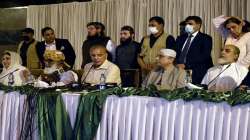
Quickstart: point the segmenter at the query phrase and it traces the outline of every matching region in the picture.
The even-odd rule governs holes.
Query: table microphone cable
[[[226,71],[224,70],[226,70],[232,65],[230,64],[222,71],[213,79],[207,84],[207,89],[209,85],[213,82],[224,72]]]

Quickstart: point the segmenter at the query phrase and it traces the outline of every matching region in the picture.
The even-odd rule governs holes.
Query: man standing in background
[[[31,28],[26,28],[21,31],[21,36],[22,40],[19,44],[18,46],[18,50],[17,51],[20,56],[22,60],[22,65],[26,67],[31,70],[32,69],[37,69],[41,68],[41,67],[38,56],[37,52],[38,46],[39,48],[39,44],[34,38],[34,30]]]
[[[135,86],[135,77],[136,71],[139,71],[139,66],[137,61],[137,57],[140,52],[140,45],[138,42],[134,41],[134,29],[130,26],[124,26],[121,28],[120,35],[120,44],[116,49],[116,55],[115,64],[120,68],[121,72],[122,86],[128,87],[129,86]]]
[[[192,70],[192,83],[195,84],[200,84],[204,76],[209,68],[213,66],[212,57],[211,59],[212,41],[212,37],[206,34],[200,32],[201,24],[202,26],[202,21],[200,17],[196,16],[190,16],[185,19],[186,23],[185,29],[186,33],[180,36],[176,39],[176,48],[177,56],[176,58],[177,66],[182,69],[188,70]]]
[[[41,32],[44,39],[45,40],[40,43],[38,54],[39,54],[39,58],[41,62],[43,65],[44,67],[44,57],[43,57],[45,50],[58,50],[62,52],[64,54],[65,58],[65,62],[70,65],[70,68],[72,68],[75,62],[75,60],[76,56],[73,48],[69,41],[66,39],[60,39],[55,37],[54,30],[50,27],[46,27],[42,29]]]
[[[108,60],[110,61],[114,61],[115,59],[115,50],[116,48],[114,44],[111,40],[110,37],[107,37],[104,32],[105,28],[105,27],[102,23],[98,22],[91,22],[87,24],[87,27],[88,33],[86,41],[85,39],[82,46],[82,64],[81,66],[83,69],[86,64],[91,62],[91,58],[89,52],[91,51],[89,51],[91,47],[92,46],[96,44],[102,44],[107,47],[106,48],[108,52]]]
[[[175,41],[174,37],[164,32],[164,25],[165,23],[162,17],[156,16],[155,17],[151,17],[149,20],[149,25],[148,29],[150,33],[150,35],[143,38],[141,42],[141,51],[138,58],[138,62],[141,68],[142,72],[142,79],[144,79],[149,72],[156,66],[156,57],[161,49],[168,48],[174,48],[175,46]]]

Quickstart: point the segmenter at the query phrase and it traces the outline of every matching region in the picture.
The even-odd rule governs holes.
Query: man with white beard
[[[78,81],[78,77],[77,74],[70,70],[70,65],[69,65],[65,62],[65,58],[64,54],[60,51],[56,50],[46,50],[44,54],[45,64],[44,74],[42,74],[40,79],[45,82],[51,85],[58,86],[62,86],[66,85],[71,84]]]
[[[208,90],[213,91],[222,92],[227,91],[231,91],[238,87],[247,74],[248,72],[248,67],[244,66],[237,62],[240,52],[239,48],[233,45],[226,45],[223,49],[221,53],[221,57],[217,60],[219,65],[213,67],[208,70],[201,83],[202,85],[206,85],[208,89]]]

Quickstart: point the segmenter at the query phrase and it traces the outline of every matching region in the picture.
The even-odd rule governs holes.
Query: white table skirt
[[[169,101],[159,98],[147,97],[141,97],[133,96],[120,98],[115,96],[109,96],[104,105],[102,119],[96,137],[97,140],[250,140],[250,104],[240,105],[232,107],[226,103],[214,103],[199,101],[184,102],[183,100]],[[21,95],[16,92],[5,94],[0,90],[0,140],[18,140],[20,136],[23,116],[25,109],[25,105],[26,95]],[[72,126],[74,125],[80,94],[64,93],[62,95],[66,109],[69,114]],[[37,139],[37,131],[33,134],[36,135],[35,139]]]
[[[27,97],[26,95],[21,95],[17,92],[13,92],[6,94],[5,95],[3,91],[0,91],[0,140],[20,140],[21,131],[23,122],[24,116],[27,110],[25,110],[26,104],[28,102],[25,102]],[[77,113],[78,101],[79,103],[80,96],[79,94],[65,93],[62,96],[65,106],[66,109],[69,115],[71,124],[73,126],[75,122],[75,120]],[[37,126],[34,126],[33,135],[33,139],[38,139],[38,130]]]
[[[0,91],[0,140],[19,140],[19,138],[21,134],[22,124],[25,113],[24,109],[25,105],[25,101],[26,97],[25,95],[21,95],[16,92],[13,92],[6,94],[5,95],[3,91]]]
[[[183,100],[169,101],[159,98],[147,97],[139,97],[133,96],[120,98],[115,96],[111,96],[107,98],[104,108],[101,122],[96,137],[97,140],[250,140],[250,120],[249,116],[250,104],[240,105],[232,107],[226,103],[214,103],[199,101],[184,102]]]

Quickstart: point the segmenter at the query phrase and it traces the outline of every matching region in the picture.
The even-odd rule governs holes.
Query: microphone
[[[13,73],[19,70],[19,68],[15,69],[14,71],[10,72],[5,75],[1,77],[0,76],[0,80]]]
[[[83,83],[84,82],[85,84],[84,80],[85,81],[90,71],[93,67],[93,66],[92,64],[88,71],[86,75],[82,81],[80,82]]]
[[[213,82],[226,70],[232,65],[230,64],[222,71],[213,79],[207,84],[206,88],[208,89],[209,85]]]

